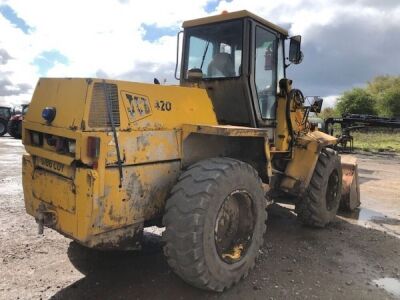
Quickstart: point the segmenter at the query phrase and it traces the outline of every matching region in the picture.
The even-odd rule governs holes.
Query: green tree
[[[380,95],[387,90],[393,87],[394,86],[400,86],[400,76],[392,76],[387,75],[383,76],[378,76],[374,78],[371,82],[368,82],[366,89],[370,94],[374,96],[378,96]]]
[[[355,88],[351,90],[346,92],[345,92],[343,96],[339,98],[337,104],[336,108],[339,114],[351,113],[356,114],[377,114],[376,106],[376,102],[373,97],[369,92],[364,89],[360,88]]]
[[[376,101],[376,107],[378,111],[379,115],[390,116],[400,116],[400,76],[378,76],[368,83],[366,90],[371,94]]]
[[[400,85],[398,86],[394,86],[388,89],[381,93],[381,94],[378,98],[378,107],[381,115],[392,117],[400,117]]]

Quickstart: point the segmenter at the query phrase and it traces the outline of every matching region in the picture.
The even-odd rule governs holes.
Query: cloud
[[[0,79],[0,96],[14,96],[24,94],[28,92],[31,88],[31,86],[27,84],[18,84],[14,85],[9,79],[5,78],[6,79]]]
[[[4,65],[7,64],[8,61],[12,58],[5,49],[0,49],[0,65]]]
[[[309,29],[303,38],[304,44],[303,51],[305,55],[302,65],[290,67],[288,71],[291,76],[296,79],[296,85],[303,88],[304,92],[322,95],[336,95],[352,87],[364,85],[367,81],[380,74],[398,75],[400,71],[400,60],[396,58],[396,49],[400,49],[400,39],[392,37],[394,32],[400,32],[400,21],[391,19],[385,14],[381,15],[380,11],[372,11],[368,13],[360,13],[356,15],[352,12],[344,12],[338,13],[336,22],[327,26],[315,26]]]
[[[375,76],[383,74],[399,74],[400,62],[397,58],[400,41],[396,36],[400,29],[400,3],[396,0],[356,0],[352,1],[340,0],[331,1],[319,0],[277,0],[272,2],[240,0],[225,1],[215,0],[184,1],[178,0],[163,1],[149,0],[138,6],[136,1],[122,0],[85,1],[71,0],[38,0],[34,1],[0,0],[0,56],[0,81],[4,83],[0,88],[0,102],[13,103],[29,99],[33,91],[30,87],[34,86],[39,76],[76,77],[101,77],[126,80],[152,82],[155,76],[162,82],[166,78],[168,83],[175,83],[174,74],[176,51],[176,34],[184,20],[201,17],[227,10],[232,11],[246,9],[286,28],[293,34],[303,34],[303,50],[305,57],[302,64],[287,68],[287,76],[294,80],[295,86],[309,95],[331,96],[329,102],[333,103],[334,95],[340,95],[344,90],[361,85]]]

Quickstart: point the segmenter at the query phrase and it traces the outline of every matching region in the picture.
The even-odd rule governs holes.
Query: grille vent
[[[110,102],[111,113],[113,118],[114,124],[116,127],[120,126],[119,102],[118,95],[118,89],[116,84],[102,83],[95,83],[93,89],[88,125],[93,128],[98,127],[111,127],[111,123],[108,116],[108,108],[107,97]],[[108,95],[108,97],[105,96]]]

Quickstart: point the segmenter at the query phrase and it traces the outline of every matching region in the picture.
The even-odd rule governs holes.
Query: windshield
[[[186,29],[186,37],[187,41],[185,63],[185,73],[187,78],[187,71],[193,69],[200,69],[203,74],[203,78],[217,78],[236,77],[240,75],[242,60],[242,32],[243,22],[238,20],[217,24],[212,24]]]

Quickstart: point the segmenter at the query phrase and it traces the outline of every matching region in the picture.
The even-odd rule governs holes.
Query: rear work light
[[[99,157],[100,151],[100,138],[98,137],[88,137],[87,142],[87,156],[91,158],[96,159]]]
[[[74,154],[76,151],[76,141],[68,139],[67,142],[67,144],[68,152]]]
[[[56,108],[54,107],[47,107],[43,109],[42,113],[42,117],[48,124],[52,122],[54,119],[56,115]]]
[[[31,132],[30,134],[31,140],[31,144],[35,146],[42,146],[43,144],[43,137],[42,133],[36,132]]]

